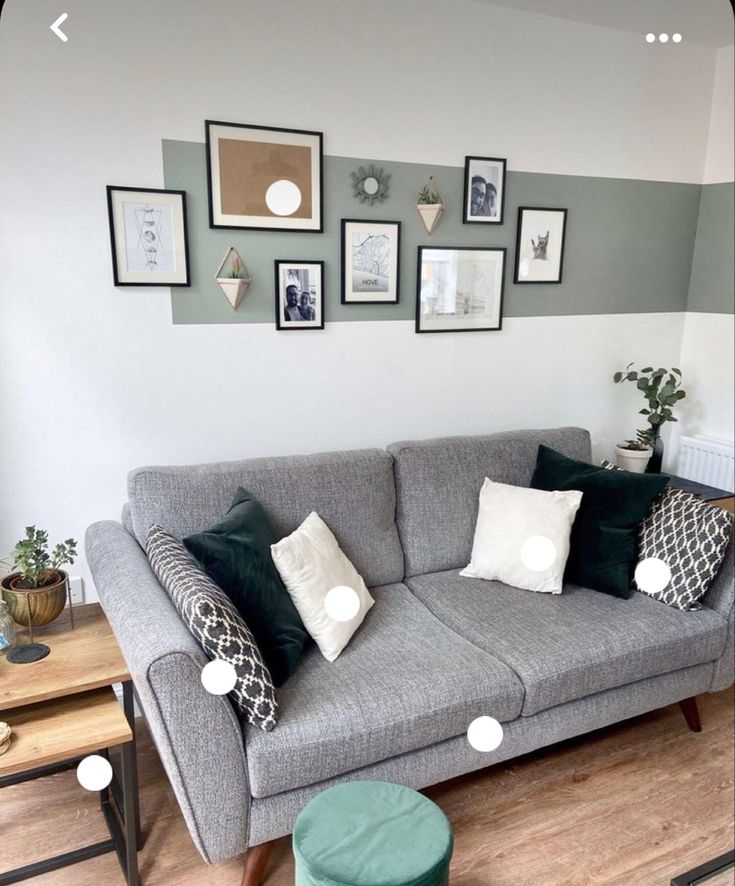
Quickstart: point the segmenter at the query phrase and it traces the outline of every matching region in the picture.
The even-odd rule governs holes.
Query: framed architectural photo
[[[506,172],[506,159],[466,156],[465,161],[463,223],[503,224]]]
[[[210,121],[206,121],[206,152],[210,227],[313,232],[323,232],[323,136],[321,132],[293,130]]]
[[[401,223],[397,221],[375,221],[342,219],[342,269],[341,304],[397,304],[399,300],[400,236]]]
[[[566,219],[567,209],[556,209],[519,207],[514,282],[518,284],[529,283],[561,283]]]
[[[324,261],[297,261],[275,260],[275,304],[276,326],[277,330],[324,329]]]
[[[416,321],[416,332],[488,331],[502,329],[502,305],[504,288],[505,248],[436,247],[418,246]]]
[[[119,286],[190,286],[185,192],[181,191],[113,186],[107,186],[107,197],[114,285]]]

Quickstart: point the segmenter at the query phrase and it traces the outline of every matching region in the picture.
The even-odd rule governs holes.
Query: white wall
[[[140,463],[197,461],[385,443],[403,437],[573,423],[591,427],[600,455],[634,427],[635,392],[612,387],[610,374],[630,358],[673,364],[680,350],[683,314],[508,319],[502,334],[416,337],[409,323],[331,324],[320,336],[280,336],[265,326],[172,327],[168,290],[123,290],[112,287],[104,190],[106,183],[161,187],[161,138],[202,139],[204,118],[324,129],[328,154],[460,165],[466,152],[508,156],[510,169],[697,182],[703,179],[715,52],[688,45],[651,46],[633,35],[457,0],[308,0],[215,0],[205,3],[69,0],[66,45],[47,30],[60,11],[56,0],[7,0],[0,27],[0,104],[3,137],[0,143],[0,412],[4,419],[0,445],[0,551],[9,549],[26,523],[37,522],[56,537],[80,536],[92,520],[117,516],[125,495],[125,472]]]
[[[717,51],[714,83],[710,113],[710,119],[704,175],[704,183],[730,182],[735,179],[734,169],[735,163],[735,90],[733,84],[735,73],[735,47],[729,46]]]

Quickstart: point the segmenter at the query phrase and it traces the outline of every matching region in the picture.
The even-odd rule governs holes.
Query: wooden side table
[[[7,721],[14,732],[10,749],[0,757],[0,787],[19,783],[76,767],[83,757],[95,751],[107,757],[109,747],[121,747],[120,777],[114,774],[110,786],[100,791],[100,804],[111,838],[0,874],[0,886],[6,886],[43,873],[115,850],[128,886],[139,886],[137,855],[141,842],[132,681],[109,625],[99,604],[75,607],[75,629],[71,630],[68,612],[44,629],[44,640],[51,648],[50,655],[39,661],[27,664],[11,664],[0,656],[0,719]],[[115,683],[123,683],[123,705],[121,709],[111,687]]]

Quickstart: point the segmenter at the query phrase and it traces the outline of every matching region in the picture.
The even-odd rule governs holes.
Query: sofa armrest
[[[207,693],[199,677],[207,658],[190,633],[152,571],[140,545],[118,522],[106,521],[90,525],[85,538],[86,555],[105,612],[129,668],[149,728],[193,839],[206,862],[212,863],[240,854],[248,848],[250,792],[242,728],[228,698]]]
[[[722,655],[716,663],[715,670],[709,692],[719,691],[732,685],[735,679],[735,545],[732,538],[726,552],[724,560],[715,579],[705,595],[702,602],[707,607],[716,611],[727,620],[727,637]]]

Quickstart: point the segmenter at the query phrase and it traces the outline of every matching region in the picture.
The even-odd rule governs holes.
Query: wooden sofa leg
[[[690,730],[698,733],[702,731],[702,728],[697,703],[696,697],[690,697],[679,702],[679,705],[688,725]]]
[[[260,844],[250,848],[246,854],[242,881],[241,886],[261,886],[261,880],[266,867],[275,844],[275,840]]]

